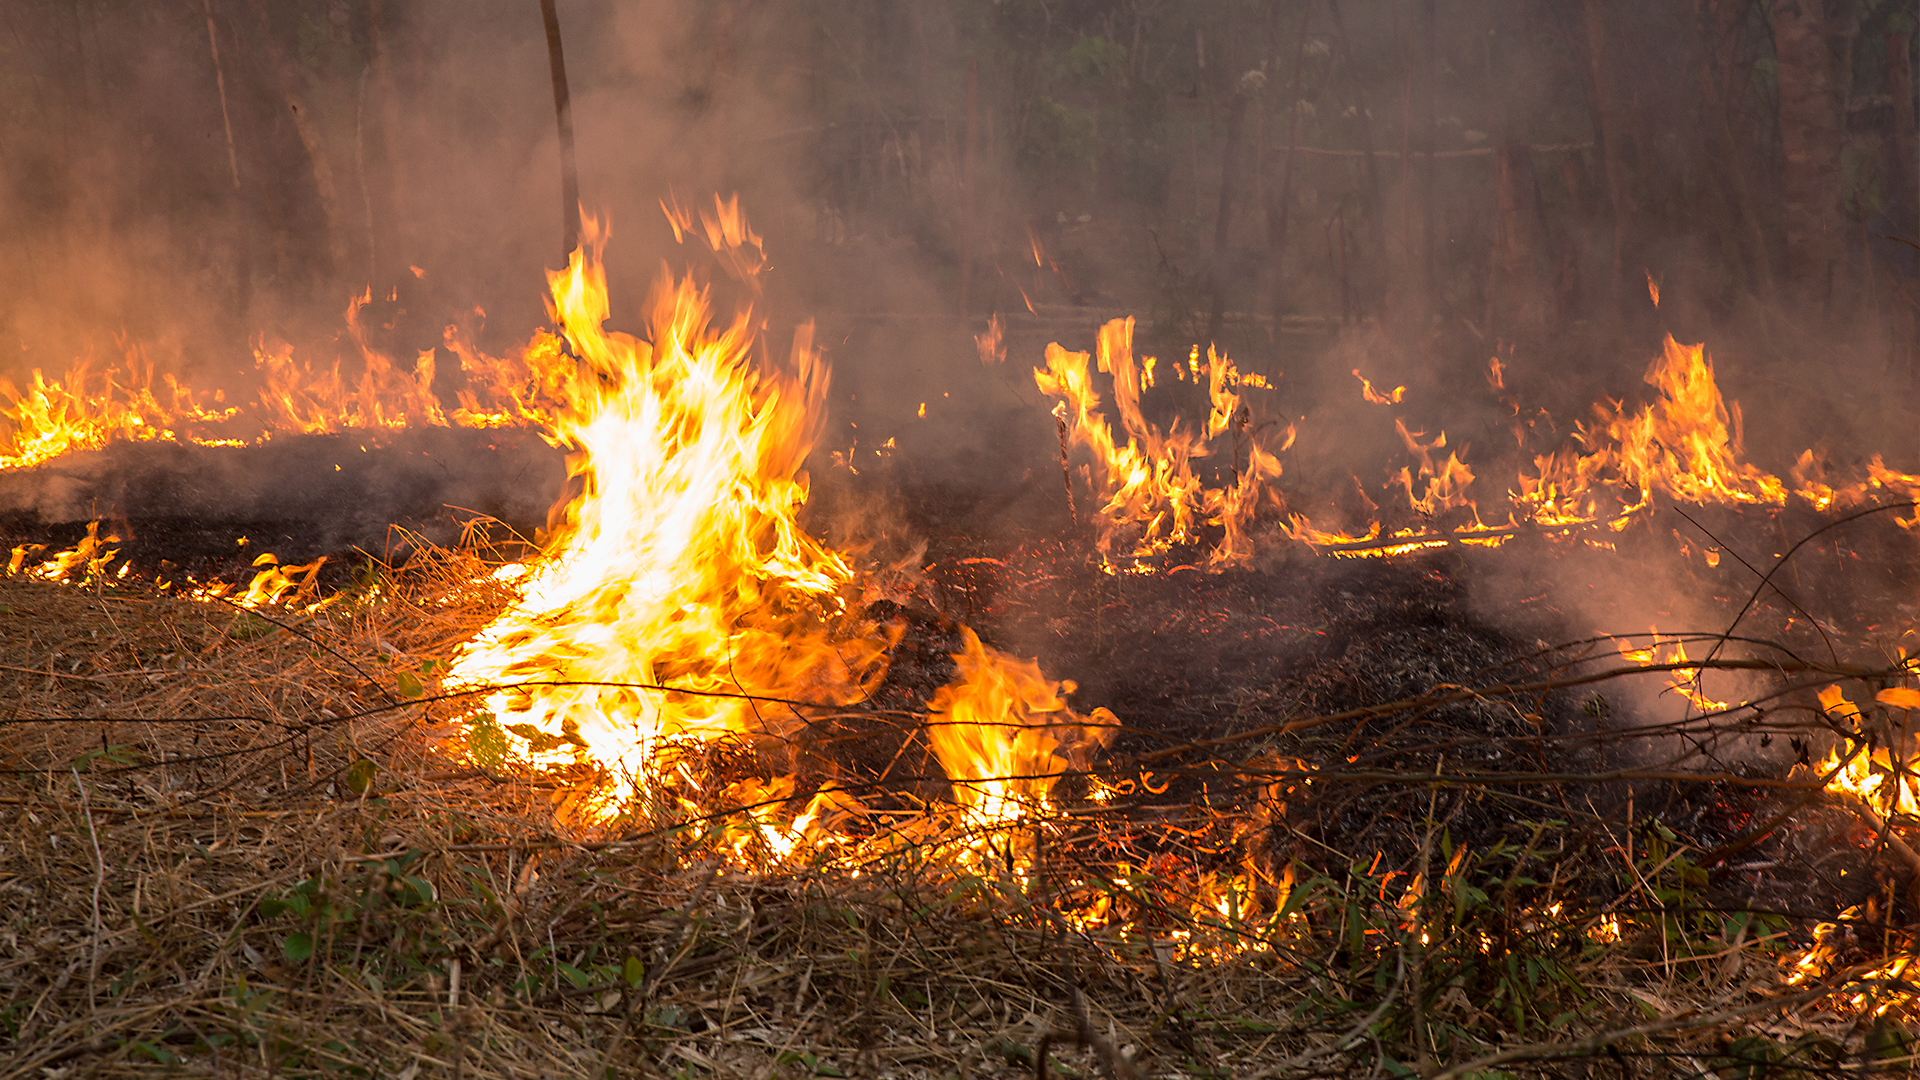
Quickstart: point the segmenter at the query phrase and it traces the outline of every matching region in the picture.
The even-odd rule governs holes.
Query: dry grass
[[[996,872],[990,859],[963,871],[907,843],[852,870],[789,866],[748,873],[716,859],[715,831],[695,827],[586,838],[555,832],[556,780],[473,768],[440,751],[456,704],[404,696],[411,682],[483,624],[504,597],[478,585],[472,556],[440,552],[397,576],[376,574],[318,613],[270,617],[130,590],[0,581],[0,771],[0,1080],[73,1075],[688,1076],[1373,1075],[1461,1066],[1543,1074],[1732,1075],[1906,1067],[1899,1027],[1831,996],[1867,962],[1812,988],[1786,985],[1779,962],[1790,927],[1689,909],[1685,849],[1618,858],[1543,826],[1531,845],[1453,858],[1432,795],[1417,866],[1369,867],[1360,851],[1300,859],[1286,909],[1270,872],[1236,910],[1205,920],[1207,845],[1249,847],[1244,822],[1202,822],[1188,851],[1160,847],[1125,876],[1098,858],[1084,819],[1049,824],[1036,874]],[[1076,932],[1062,914],[1098,896],[1133,913],[1133,930]],[[1432,883],[1417,902],[1389,882],[1414,871]],[[1624,927],[1619,943],[1598,942],[1593,928],[1609,916]],[[1628,882],[1608,898],[1586,887],[1599,877]]]

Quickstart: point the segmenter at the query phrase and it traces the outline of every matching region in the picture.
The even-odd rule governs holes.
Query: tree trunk
[[[1744,249],[1744,269],[1761,296],[1772,297],[1774,290],[1771,251],[1751,192],[1752,157],[1747,146],[1736,136],[1734,124],[1736,58],[1732,40],[1738,21],[1746,16],[1746,6],[1738,0],[1700,0],[1702,18],[1699,32],[1703,38],[1697,59],[1697,78],[1707,116],[1708,136],[1726,181],[1728,197],[1737,220],[1740,242],[1732,246]]]
[[[1910,36],[1905,32],[1886,34],[1888,85],[1893,104],[1893,130],[1889,148],[1893,158],[1891,177],[1895,194],[1890,207],[1895,230],[1909,240],[1920,243],[1920,226],[1916,222],[1916,214],[1920,212],[1920,160],[1916,160],[1916,116],[1910,54]]]
[[[338,272],[347,265],[346,233],[341,219],[336,186],[328,150],[296,81],[294,62],[273,35],[270,18],[264,0],[250,0],[260,31],[260,44],[266,55],[266,67],[275,81],[276,89],[286,105],[297,135],[307,155],[327,235],[330,265],[325,269],[329,276]]]
[[[581,225],[578,184],[569,91],[564,61],[560,31],[554,0],[540,0],[547,42],[558,129],[558,140],[562,186],[563,260],[569,257],[578,246]],[[721,62],[717,55],[716,66]]]
[[[234,190],[236,231],[233,239],[235,279],[231,313],[244,324],[250,318],[251,305],[252,211],[242,186],[224,67],[218,46],[218,33],[211,0],[203,0],[203,9],[206,21],[210,54],[220,101],[231,182]]]
[[[1437,90],[1437,19],[1436,0],[1423,0],[1426,28],[1423,64],[1424,110],[1423,122],[1425,149],[1423,166],[1421,271],[1423,280],[1424,317],[1430,320],[1439,309],[1436,232],[1438,218],[1435,153],[1438,140],[1436,104]]]
[[[1236,88],[1228,114],[1222,161],[1222,174],[1209,274],[1211,302],[1207,334],[1209,344],[1218,344],[1224,320],[1228,249],[1229,245],[1231,217],[1239,172],[1238,159],[1249,95]]]
[[[975,249],[977,241],[977,209],[976,186],[978,142],[979,80],[979,65],[977,57],[969,60],[966,86],[964,147],[961,165],[962,211],[960,244],[961,254],[959,293],[959,304],[962,317],[969,313]]]
[[[1788,278],[1823,312],[1831,305],[1843,255],[1843,223],[1839,200],[1841,185],[1840,157],[1844,119],[1829,41],[1831,0],[1794,0],[1775,4],[1771,10],[1779,89],[1779,127],[1784,160],[1782,186]]]
[[[1286,307],[1285,258],[1293,197],[1294,160],[1298,145],[1299,125],[1298,104],[1308,36],[1311,26],[1312,4],[1307,4],[1296,40],[1294,63],[1288,89],[1289,132],[1278,184],[1270,186],[1267,219],[1268,231],[1269,305],[1273,338],[1278,342]],[[1272,26],[1277,28],[1279,0],[1275,1]]]
[[[405,171],[407,162],[404,150],[397,89],[392,74],[392,35],[383,0],[368,0],[367,23],[372,61],[371,72],[377,97],[376,114],[380,136],[379,147],[386,180],[376,200],[385,220],[369,228],[369,262],[373,275],[392,274],[395,279],[406,264],[407,238],[411,228]],[[375,236],[385,239],[385,249],[377,246]]]
[[[1612,246],[1608,279],[1608,295],[1615,311],[1619,312],[1623,297],[1628,229],[1636,211],[1631,192],[1624,147],[1624,118],[1612,83],[1608,58],[1609,42],[1605,18],[1608,0],[1584,0],[1590,75],[1594,105],[1593,114],[1598,127],[1596,134],[1600,146],[1612,217]]]
[[[1497,215],[1495,225],[1487,319],[1490,332],[1509,342],[1532,342],[1540,336],[1544,312],[1540,260],[1542,228],[1537,195],[1538,191],[1530,145],[1517,138],[1494,148]]]
[[[1381,215],[1383,210],[1369,109],[1365,89],[1338,0],[1326,0],[1339,49],[1346,60],[1360,132],[1365,185],[1364,200],[1365,220],[1377,247],[1377,262],[1383,276],[1390,272],[1385,230]],[[1341,230],[1343,261],[1346,241],[1347,229],[1343,218]],[[1347,285],[1343,269],[1342,280],[1343,295]],[[1391,292],[1390,288],[1383,288],[1383,292]]]

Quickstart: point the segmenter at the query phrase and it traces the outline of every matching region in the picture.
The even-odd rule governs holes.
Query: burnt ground
[[[1802,512],[1661,511],[1603,539],[1607,547],[1525,535],[1499,549],[1453,548],[1388,559],[1330,559],[1284,543],[1257,568],[1208,573],[1196,568],[1203,551],[1173,552],[1146,575],[1106,574],[1094,568],[1092,537],[1068,524],[1056,477],[1039,476],[1017,491],[891,488],[907,533],[927,538],[925,608],[912,622],[889,682],[926,695],[952,670],[937,661],[961,621],[992,643],[1077,682],[1076,709],[1108,706],[1126,727],[1105,756],[1124,779],[1128,760],[1150,755],[1152,768],[1135,772],[1137,815],[1194,824],[1196,805],[1242,806],[1261,777],[1236,777],[1227,762],[1289,759],[1356,779],[1289,792],[1287,855],[1335,868],[1337,853],[1411,866],[1428,821],[1438,820],[1453,839],[1521,847],[1535,822],[1568,821],[1584,857],[1602,862],[1651,828],[1710,853],[1713,902],[1817,917],[1873,899],[1887,882],[1876,835],[1848,808],[1801,801],[1801,792],[1744,783],[1785,778],[1798,759],[1825,752],[1808,690],[1706,723],[1656,674],[1574,688],[1492,696],[1265,735],[1278,724],[1412,699],[1440,688],[1529,683],[1626,665],[1608,634],[1732,634],[1717,655],[1884,665],[1920,621],[1911,590],[1919,549],[1888,513],[1835,527],[1796,549],[1794,544],[1833,521]],[[1451,770],[1585,777],[1491,788],[1384,780]],[[1705,693],[1736,702],[1778,691],[1786,675],[1708,677]],[[1792,802],[1800,806],[1793,825],[1749,839]],[[1243,741],[1182,753],[1181,744],[1238,737]],[[1762,574],[1791,549],[1770,587],[1756,589]],[[1642,780],[1613,777],[1622,769],[1667,775]],[[1716,647],[1699,640],[1687,654],[1697,659]]]
[[[497,520],[491,538],[532,537],[565,483],[563,457],[530,432],[428,428],[374,437],[367,434],[288,436],[245,448],[116,443],[102,450],[71,454],[37,469],[0,474],[0,537],[7,545],[42,544],[50,553],[73,547],[95,519],[139,577],[244,583],[254,558],[270,551],[285,565],[330,557],[320,579],[325,585],[345,582],[370,556],[392,564],[403,563],[413,543],[398,527],[440,546],[459,542],[464,524],[480,516]]]
[[[1804,735],[1767,736],[1757,716],[1728,718],[1728,737],[1693,742],[1649,732],[1690,716],[1659,675],[1529,694],[1500,694],[1273,733],[1276,724],[1412,699],[1440,687],[1529,683],[1623,663],[1607,634],[1727,631],[1778,645],[1728,644],[1720,655],[1796,655],[1878,666],[1920,617],[1904,584],[1915,579],[1916,544],[1885,515],[1843,526],[1800,548],[1743,615],[1762,568],[1828,521],[1806,513],[1659,512],[1606,539],[1611,548],[1523,535],[1499,550],[1450,548],[1390,559],[1334,559],[1282,541],[1255,567],[1208,574],[1201,551],[1173,552],[1142,576],[1097,570],[1091,535],[1068,522],[1056,472],[992,491],[913,483],[895,476],[817,476],[814,526],[856,518],[876,563],[924,541],[918,587],[867,612],[903,628],[888,677],[866,707],[874,713],[914,714],[951,675],[961,626],[1077,685],[1075,708],[1110,707],[1124,724],[1101,769],[1136,787],[1125,808],[1139,820],[1210,827],[1206,806],[1243,808],[1267,776],[1245,762],[1293,762],[1356,779],[1288,793],[1287,830],[1264,841],[1289,857],[1327,863],[1376,851],[1388,866],[1410,864],[1430,820],[1474,844],[1523,843],[1533,822],[1570,821],[1595,858],[1637,832],[1662,827],[1703,851],[1727,848],[1776,815],[1794,793],[1745,784],[1741,778],[1780,779],[1812,744]],[[332,556],[328,580],[344,581],[367,556],[405,561],[403,526],[438,544],[458,540],[462,523],[484,513],[529,536],[564,478],[558,455],[526,433],[406,432],[380,447],[341,437],[298,437],[243,450],[123,445],[0,481],[0,539],[69,547],[96,516],[140,574],[243,581],[253,557],[270,550],[286,563]],[[1726,902],[1820,915],[1878,894],[1872,832],[1845,809],[1817,805],[1716,865],[1712,884]],[[821,767],[936,796],[941,774],[909,725],[841,720],[821,730]],[[1501,786],[1409,782],[1452,769],[1585,777]],[[1618,769],[1659,770],[1669,761],[1722,780],[1619,779]],[[1720,689],[1755,697],[1768,675]],[[1809,693],[1779,703],[1805,723]]]

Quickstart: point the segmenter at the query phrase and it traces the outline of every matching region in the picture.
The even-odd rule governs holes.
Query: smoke
[[[1748,452],[1777,474],[1802,447],[1825,443],[1840,462],[1877,450],[1898,467],[1915,453],[1903,385],[1913,358],[1881,313],[1911,306],[1911,267],[1865,246],[1875,227],[1897,232],[1904,194],[1878,152],[1898,112],[1890,26],[1841,27],[1859,47],[1839,114],[1851,171],[1835,172],[1848,235],[1817,288],[1777,238],[1791,234],[1775,105],[1741,76],[1778,66],[1766,21],[1702,27],[1694,4],[1655,5],[1643,19],[1606,18],[1605,7],[1477,0],[1433,21],[1401,5],[1271,5],[822,2],[559,0],[583,202],[610,222],[614,323],[628,330],[661,267],[713,277],[725,311],[738,288],[697,241],[678,245],[659,206],[738,193],[772,260],[757,307],[774,358],[807,319],[834,368],[834,394],[812,468],[847,484],[1002,491],[969,530],[1060,518],[1059,465],[1051,419],[1028,374],[1049,341],[1086,350],[1105,319],[1138,315],[1141,352],[1172,358],[1210,340],[1277,389],[1248,395],[1262,415],[1300,431],[1280,482],[1293,506],[1332,522],[1385,499],[1407,452],[1393,419],[1430,441],[1443,431],[1495,502],[1525,456],[1512,425],[1530,424],[1528,450],[1567,436],[1595,401],[1646,393],[1638,378],[1664,331],[1712,345],[1724,392],[1744,403]],[[285,339],[318,364],[356,356],[339,314],[363,290],[375,344],[404,363],[456,322],[498,354],[545,320],[543,271],[562,262],[559,158],[546,41],[532,0],[207,0],[175,5],[10,4],[3,18],[12,50],[0,118],[0,374],[13,380],[133,341],[196,385],[246,393],[255,339]],[[1409,389],[1404,408],[1363,402],[1352,372]],[[993,315],[1006,327],[1004,363],[981,364],[973,340]],[[1522,417],[1485,385],[1497,358]],[[458,363],[442,352],[438,390],[458,389]],[[1149,410],[1188,405],[1163,387]]]

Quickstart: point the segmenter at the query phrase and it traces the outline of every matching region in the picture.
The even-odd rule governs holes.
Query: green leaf
[[[586,973],[581,971],[571,963],[561,962],[556,965],[558,970],[573,984],[576,989],[583,989],[592,984],[592,978]]]
[[[637,988],[641,985],[645,975],[645,966],[637,957],[629,956],[623,964],[621,975],[629,986]]]
[[[424,695],[425,689],[419,678],[411,672],[402,671],[397,673],[396,680],[398,691],[403,698],[411,699]]]
[[[485,767],[499,766],[505,761],[509,748],[506,735],[494,722],[491,714],[482,714],[470,721],[467,739],[469,752],[475,763]]]
[[[288,961],[299,962],[304,961],[310,958],[314,949],[314,943],[311,935],[303,931],[288,935],[283,944],[283,953]]]
[[[375,776],[378,766],[372,760],[362,758],[352,763],[346,771],[346,782],[348,787],[354,794],[364,796],[372,790]]]
[[[143,1056],[161,1065],[172,1065],[180,1061],[178,1057],[162,1046],[145,1040],[138,1040],[127,1044],[127,1048],[132,1053]]]
[[[550,735],[530,724],[521,723],[509,725],[504,729],[527,742],[531,751],[537,753],[548,752],[566,743],[567,739]]]
[[[408,894],[403,897],[403,902],[408,905],[429,903],[433,899],[434,891],[430,883],[420,877],[408,875],[402,878]]]

